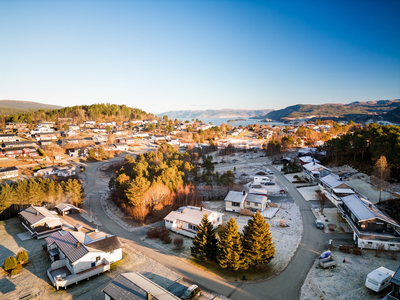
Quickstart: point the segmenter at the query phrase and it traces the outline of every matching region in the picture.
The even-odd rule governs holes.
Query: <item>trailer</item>
[[[320,259],[319,263],[321,267],[325,269],[328,268],[332,268],[336,267],[336,263],[334,259],[330,256],[329,257],[321,259]]]
[[[376,269],[368,274],[366,279],[365,286],[370,289],[376,292],[380,292],[391,284],[390,282],[395,272],[391,270],[384,267],[378,267],[380,268]]]

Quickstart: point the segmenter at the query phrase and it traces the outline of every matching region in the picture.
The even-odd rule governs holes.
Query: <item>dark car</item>
[[[273,182],[265,182],[264,185],[275,185],[275,183]]]
[[[315,222],[316,227],[319,229],[324,229],[324,225],[321,220],[317,219]]]
[[[196,285],[190,285],[192,286],[188,287],[181,297],[181,299],[190,300],[198,298],[201,294],[201,292],[200,288]]]

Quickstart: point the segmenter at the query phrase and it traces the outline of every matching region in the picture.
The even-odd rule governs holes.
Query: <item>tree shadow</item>
[[[3,295],[16,290],[16,285],[7,278],[4,278],[0,280],[0,295]]]

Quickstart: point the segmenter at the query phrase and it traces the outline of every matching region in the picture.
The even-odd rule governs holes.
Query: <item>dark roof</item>
[[[40,221],[47,219],[51,219],[47,221],[56,220],[60,219],[59,218],[43,207],[33,206],[31,206],[21,211],[19,214],[24,218],[31,224],[35,224]]]
[[[393,276],[391,280],[391,283],[395,284],[399,286],[400,286],[400,267],[399,267]]]
[[[175,300],[180,299],[166,290],[142,275],[136,272],[131,273],[123,273],[119,275],[110,283],[105,287],[102,291],[113,299],[123,300],[140,299],[147,299],[147,295],[148,291],[152,296],[152,299],[157,300]]]
[[[18,171],[18,168],[14,166],[13,167],[1,168],[0,166],[0,173],[4,172],[13,171]]]
[[[114,250],[116,250],[123,247],[123,245],[117,236],[110,236],[112,237],[107,237],[103,239],[86,244],[86,246],[99,250],[106,252],[110,252]]]
[[[70,232],[63,232],[59,231],[46,238],[45,240],[49,245],[54,242],[70,261],[73,263],[81,258],[91,251],[87,248],[84,244],[80,242],[78,247],[79,240]]]

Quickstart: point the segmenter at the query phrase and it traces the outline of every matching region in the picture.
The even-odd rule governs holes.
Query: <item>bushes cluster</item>
[[[5,259],[3,267],[5,271],[9,271],[11,276],[16,275],[18,274],[22,264],[27,263],[28,259],[28,255],[26,251],[21,251],[17,254],[16,258],[12,256],[8,257]]]
[[[174,245],[176,250],[181,250],[183,248],[183,244],[184,242],[182,237],[175,237],[172,242],[173,242],[173,246]]]
[[[170,244],[172,240],[171,239],[169,235],[169,231],[167,228],[163,227],[153,227],[155,228],[150,228],[147,233],[147,237],[152,239],[157,238],[159,238],[165,244]]]

